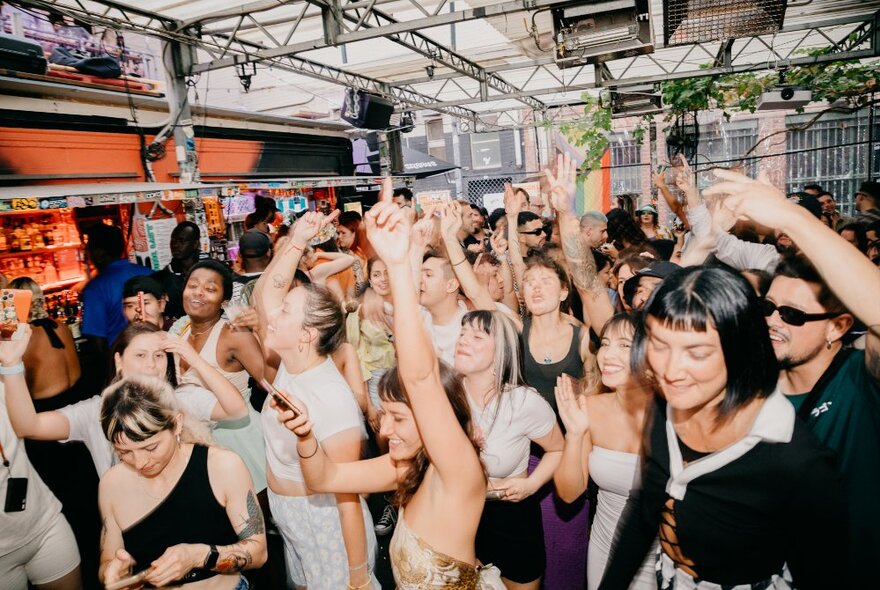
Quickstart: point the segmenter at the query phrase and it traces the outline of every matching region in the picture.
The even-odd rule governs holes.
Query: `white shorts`
[[[59,512],[45,532],[20,548],[0,557],[0,579],[5,590],[27,590],[29,580],[32,585],[46,584],[67,575],[79,565],[80,557],[73,532],[63,515]]]
[[[290,578],[294,585],[314,590],[338,590],[348,585],[348,561],[342,534],[340,519],[334,494],[319,494],[297,497],[279,495],[267,490],[272,516],[284,540],[285,560]],[[367,540],[368,568],[373,572],[377,547],[372,518],[365,502],[360,499]],[[373,590],[382,590],[373,575]]]

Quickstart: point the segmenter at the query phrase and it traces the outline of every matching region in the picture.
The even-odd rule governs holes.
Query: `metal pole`
[[[873,167],[874,157],[874,151],[875,147],[874,142],[874,117],[875,109],[874,100],[875,94],[872,92],[869,109],[868,126],[868,139],[867,162],[867,180],[873,180],[874,171]]]
[[[188,99],[188,88],[186,79],[193,61],[194,48],[175,42],[165,42],[163,49],[165,60],[166,78],[168,93],[169,111],[171,118],[175,143],[175,153],[178,164],[179,180],[182,183],[198,182],[200,179],[191,109]]]

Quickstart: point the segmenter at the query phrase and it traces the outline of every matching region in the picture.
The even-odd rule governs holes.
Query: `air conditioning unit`
[[[575,2],[552,8],[551,13],[554,27],[555,59],[557,66],[561,68],[576,67],[654,52],[653,33],[648,0],[614,0],[595,2]]]
[[[797,109],[805,106],[811,102],[813,93],[809,90],[792,87],[784,87],[765,91],[761,96],[758,102],[757,111],[784,110]]]

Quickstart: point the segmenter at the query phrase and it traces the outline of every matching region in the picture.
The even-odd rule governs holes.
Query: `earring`
[[[829,339],[826,339],[826,347],[829,351],[832,347],[833,342]]]
[[[179,434],[176,435],[176,441],[179,448],[181,444],[181,442],[180,434]]]
[[[302,353],[304,349],[304,345],[301,341],[298,345],[298,350],[301,354]]]

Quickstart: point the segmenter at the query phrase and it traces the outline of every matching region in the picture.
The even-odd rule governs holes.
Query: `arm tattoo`
[[[239,540],[245,540],[253,536],[265,533],[265,527],[262,513],[252,490],[249,490],[247,497],[247,517],[242,517],[243,521],[243,526],[238,535]]]
[[[286,288],[290,285],[291,281],[279,274],[276,274],[272,276],[273,283],[273,287],[277,289],[281,289]]]
[[[252,561],[251,555],[247,550],[241,549],[231,549],[224,557],[219,560],[214,571],[225,574],[241,571],[248,568]]]
[[[562,237],[563,252],[568,260],[572,279],[576,287],[587,292],[593,291],[599,288],[594,255],[584,244],[579,231],[568,230],[563,232]]]

